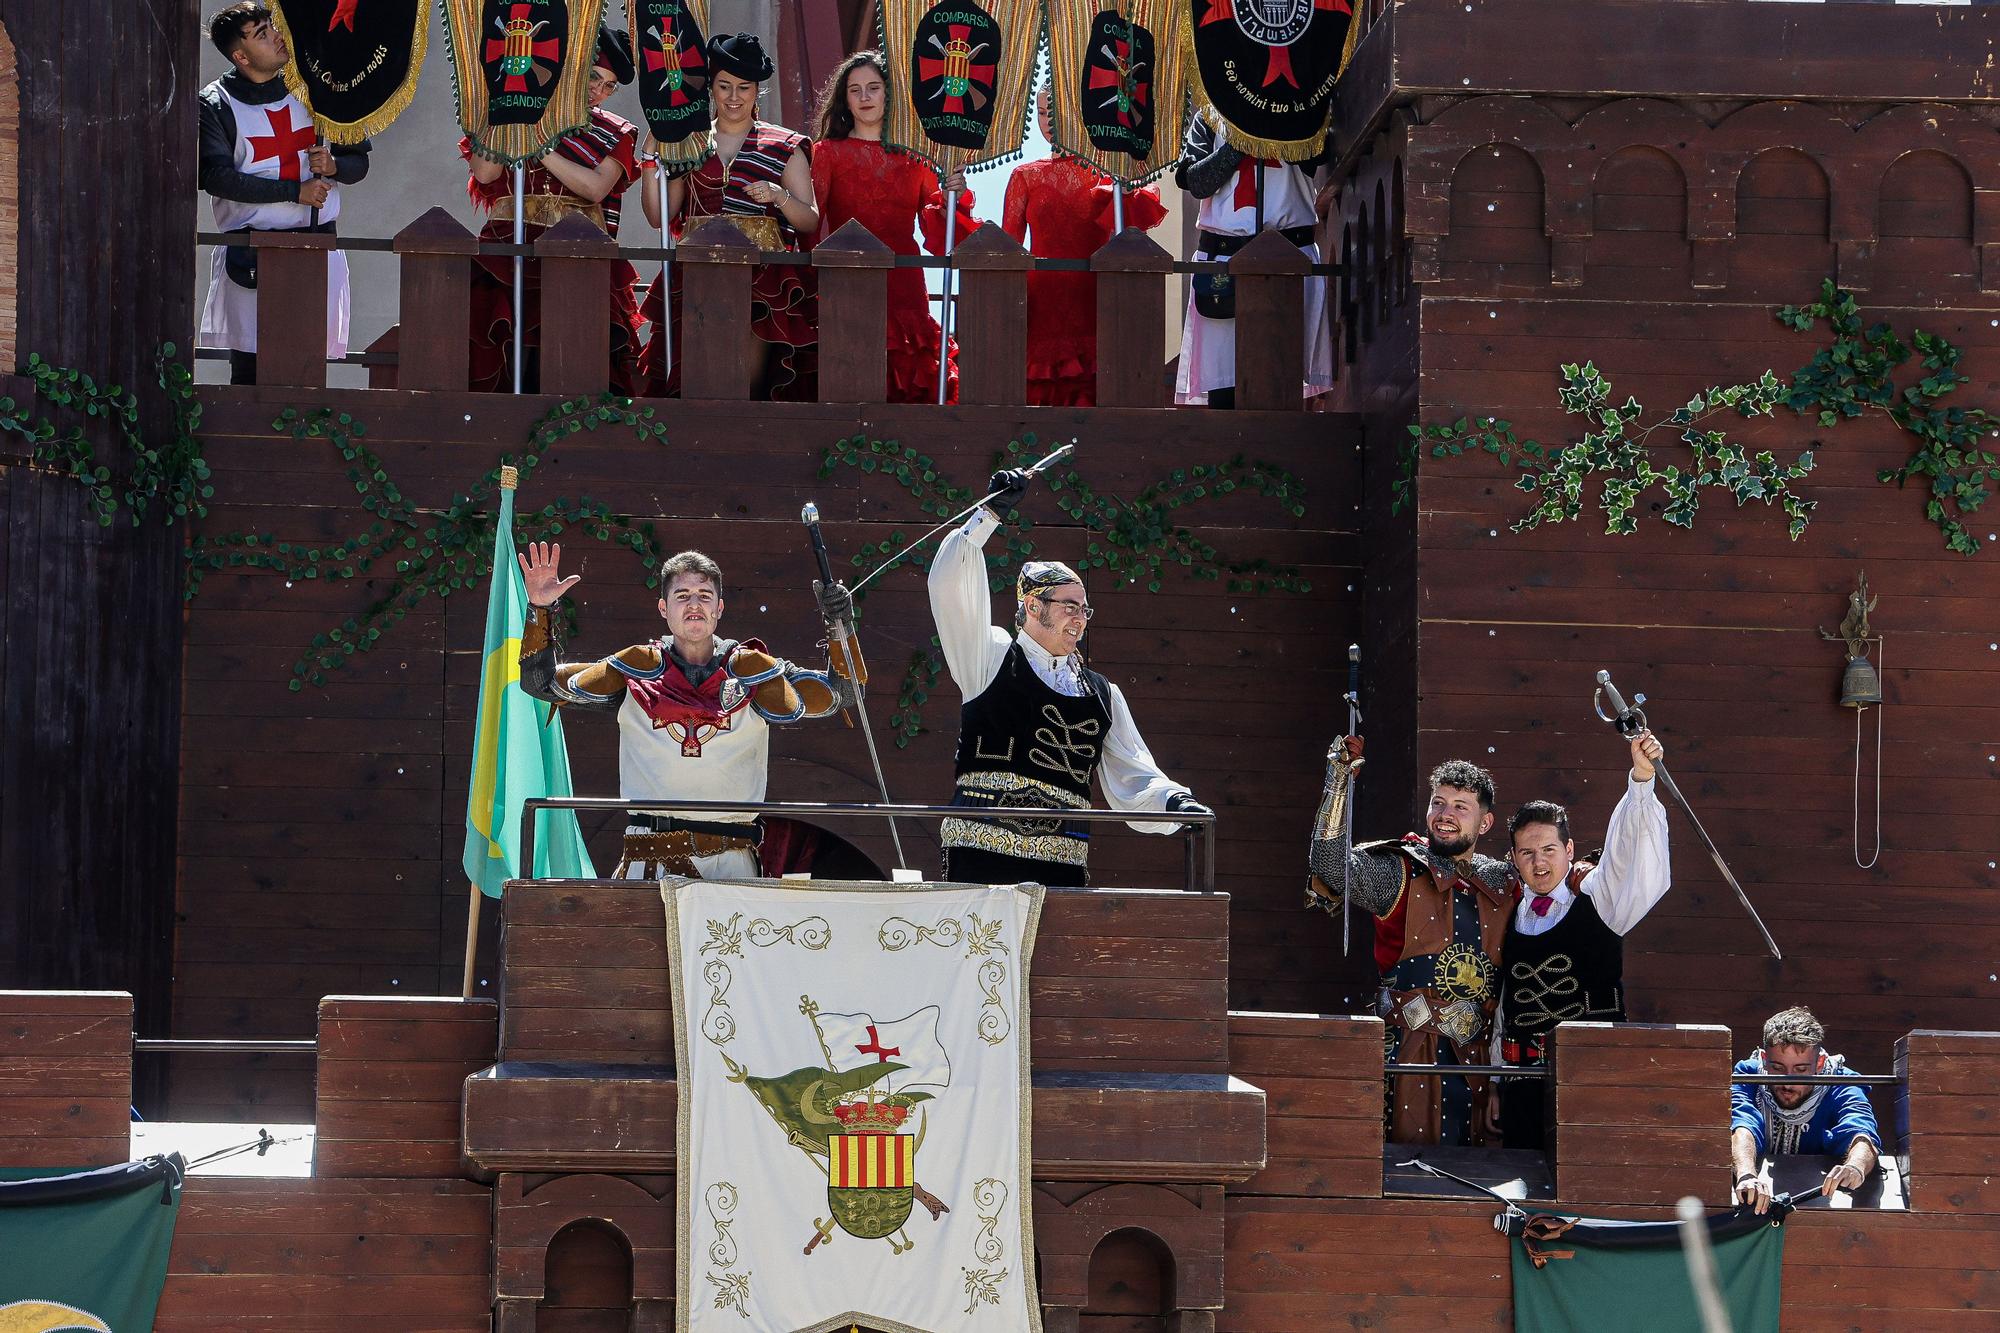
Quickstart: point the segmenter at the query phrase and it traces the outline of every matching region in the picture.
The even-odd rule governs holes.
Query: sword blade
[[[884,773],[865,702],[865,685],[853,681],[855,688],[855,708],[880,794],[885,805],[895,804],[889,794]],[[894,816],[886,816],[898,868],[908,868],[897,825]],[[836,637],[844,643],[848,637],[847,625],[835,626]]]
[[[1655,761],[1656,775],[1681,809],[1703,842],[1715,866],[1734,892],[1739,902],[1758,930],[1773,958],[1782,962],[1783,956],[1771,933],[1692,808],[1663,763]]]

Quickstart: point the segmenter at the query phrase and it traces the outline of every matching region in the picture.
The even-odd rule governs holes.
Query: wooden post
[[[678,248],[676,262],[684,266],[682,322],[676,333],[676,350],[681,370],[681,398],[743,401],[751,397],[762,359],[761,347],[750,328],[750,272],[758,257],[758,249],[735,225],[718,219],[702,224]]]
[[[1311,264],[1303,253],[1275,230],[1262,231],[1228,261],[1235,291],[1235,332],[1236,406],[1243,410],[1301,410],[1305,370],[1304,319],[1304,285]]]
[[[1231,1189],[1231,1194],[1313,1198],[1378,1198],[1384,1186],[1384,1023],[1378,1017],[1323,1016],[1232,1011],[1228,1017],[1230,1076],[1266,1090],[1266,1168]]]
[[[496,1062],[498,1038],[497,1004],[493,1001],[443,998],[327,996],[318,1005],[314,1172],[320,1178],[383,1178],[456,1179],[461,1175],[461,1105],[465,1078]]]
[[[1090,258],[1096,278],[1097,369],[1095,404],[1106,407],[1161,407],[1167,404],[1163,334],[1165,326],[1166,292],[1165,275],[1172,271],[1172,257],[1144,232],[1127,231],[1112,238]]]
[[[539,337],[541,392],[568,396],[604,393],[610,382],[610,330],[609,299],[612,265],[618,255],[618,246],[600,227],[579,213],[570,213],[535,240],[535,254],[541,262],[541,292]]]
[[[394,239],[394,251],[400,258],[400,300],[395,375],[391,386],[404,389],[464,391],[468,387],[469,349],[468,337],[471,259],[477,252],[478,239],[441,207],[434,207],[401,230]],[[376,383],[371,367],[371,387]]]
[[[335,246],[335,237],[322,233],[260,233],[257,238],[257,376],[259,385],[320,388],[325,386],[328,307],[327,256]]]
[[[0,991],[0,1068],[10,1076],[0,1087],[0,1161],[11,1167],[83,1169],[122,1163],[130,1159],[130,1114],[132,1102],[133,997],[124,991]]]
[[[1733,1064],[1729,1028],[1713,1025],[1570,1023],[1558,1024],[1553,1036],[1555,1121],[1551,1147],[1558,1199],[1575,1205],[1670,1205],[1684,1195],[1695,1195],[1714,1206],[1726,1206],[1730,1195],[1728,1170],[1729,1078]]]
[[[960,337],[960,403],[1011,406],[1026,403],[1026,281],[1032,259],[1018,241],[997,226],[984,225],[956,245],[955,261],[961,275],[955,326]]]
[[[821,338],[819,368],[820,400],[877,403],[887,399],[887,275],[894,265],[894,252],[856,219],[850,219],[812,250],[818,281]]]
[[[1895,1041],[1893,1070],[1904,1083],[1896,1091],[1895,1126],[1884,1126],[1884,1152],[1908,1154],[1910,1205],[1923,1212],[2000,1213],[2000,1109],[1993,1100],[1993,1062],[2000,1053],[2000,1033],[1917,1030]]]

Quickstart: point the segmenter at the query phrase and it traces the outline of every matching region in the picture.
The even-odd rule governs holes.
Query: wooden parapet
[[[1732,1063],[1729,1029],[1710,1025],[1563,1023],[1554,1031],[1555,1115],[1552,1149],[1559,1200],[1570,1205],[1671,1204],[1684,1195],[1696,1195],[1715,1207],[1728,1202],[1728,1095]]]
[[[497,1007],[491,1000],[333,996],[320,1001],[314,1174],[321,1177],[448,1178],[460,1176],[460,1114],[465,1078],[490,1064],[496,1051]]]
[[[130,1146],[132,1026],[133,1000],[128,992],[0,991],[0,1165],[15,1167],[79,1168],[103,1166],[128,1161]]]
[[[1231,1190],[1231,1194],[1309,1197],[1380,1197],[1383,1185],[1384,1033],[1380,1018],[1235,1012],[1229,1018],[1231,1073],[1264,1091],[1266,1097],[1268,1156],[1264,1169]]]
[[[1895,1045],[1895,1073],[1904,1080],[1896,1095],[1893,1137],[1886,1125],[1884,1150],[1907,1154],[1912,1208],[1927,1211],[2000,1214],[2000,1112],[1994,1102],[1994,1059],[2000,1055],[2000,1034],[1920,1030],[1898,1039]]]

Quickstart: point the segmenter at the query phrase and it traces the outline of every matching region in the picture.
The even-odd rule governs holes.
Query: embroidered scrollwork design
[[[1005,1257],[1005,1246],[997,1234],[1000,1215],[1006,1204],[1009,1193],[1006,1185],[996,1178],[987,1177],[976,1182],[972,1196],[976,1212],[982,1225],[973,1243],[973,1251],[976,1258],[988,1264],[996,1263]]]
[[[1004,1042],[1011,1033],[1011,1022],[1004,999],[1008,973],[1007,963],[997,958],[990,958],[979,967],[977,980],[985,999],[978,1019],[977,1030],[979,1038],[989,1045],[998,1045]]]
[[[714,1309],[733,1309],[742,1318],[748,1319],[747,1305],[750,1298],[751,1273],[747,1272],[739,1273],[706,1273],[707,1280],[716,1287]]]
[[[1007,1269],[990,1270],[983,1269],[961,1269],[968,1301],[965,1311],[968,1315],[974,1313],[978,1305],[983,1303],[1000,1304],[1001,1288],[1007,1278]]]
[[[824,951],[830,943],[832,934],[830,924],[825,918],[815,915],[781,927],[763,917],[752,921],[748,925],[748,936],[751,943],[759,947],[770,947],[781,942],[793,943],[812,951]]]
[[[733,974],[729,966],[718,959],[712,959],[703,966],[702,977],[711,992],[700,1026],[703,1035],[714,1044],[720,1046],[726,1045],[736,1034],[736,1025],[725,997],[733,981]]]
[[[899,952],[920,943],[927,943],[948,948],[957,946],[963,938],[963,927],[957,918],[946,917],[929,926],[920,925],[899,916],[892,916],[884,921],[878,931],[878,941],[884,951]]]
[[[699,947],[698,953],[705,955],[715,952],[716,957],[742,956],[742,931],[738,928],[741,920],[741,912],[732,915],[726,923],[711,919],[705,923],[710,939]]]
[[[1030,762],[1048,771],[1061,774],[1073,781],[1088,783],[1098,756],[1098,747],[1095,740],[1102,728],[1098,719],[1090,718],[1074,723],[1066,721],[1057,705],[1045,704],[1041,713],[1050,726],[1037,728],[1034,734],[1035,745],[1029,749],[1027,756]],[[1081,742],[1078,737],[1091,738]]]
[[[978,914],[968,914],[969,929],[964,936],[967,947],[966,958],[990,956],[994,952],[1009,953],[1008,945],[1000,938],[1005,924],[1000,918],[987,923]]]
[[[738,1257],[738,1248],[731,1234],[732,1216],[740,1202],[735,1185],[728,1182],[716,1182],[708,1187],[704,1195],[704,1204],[714,1226],[715,1235],[707,1250],[710,1262],[725,1269],[734,1265]]]

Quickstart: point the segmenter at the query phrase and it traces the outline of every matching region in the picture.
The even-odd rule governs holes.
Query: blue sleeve
[[[1877,1123],[1870,1101],[1864,1088],[1853,1085],[1842,1085],[1831,1088],[1827,1103],[1833,1112],[1828,1130],[1828,1150],[1837,1155],[1845,1154],[1857,1136],[1867,1138],[1879,1151],[1882,1145]]]
[[[1752,1132],[1758,1153],[1762,1155],[1767,1151],[1768,1141],[1764,1118],[1756,1103],[1756,1085],[1731,1083],[1731,1130],[1744,1129]],[[1754,1067],[1746,1068],[1747,1062],[1739,1063],[1734,1072],[1756,1072]]]

